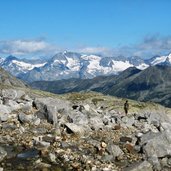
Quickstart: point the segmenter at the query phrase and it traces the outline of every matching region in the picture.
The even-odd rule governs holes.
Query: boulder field
[[[161,171],[171,170],[171,130],[170,109],[151,103],[142,103],[133,101],[129,101],[130,105],[130,109],[127,116],[124,113],[123,106],[125,99],[120,99],[95,93],[73,93],[59,96],[57,95],[36,95],[33,93],[29,93],[23,90],[9,88],[9,89],[0,89],[0,171],[11,170],[43,170],[56,171],[73,170],[80,171],[84,170],[91,171]]]

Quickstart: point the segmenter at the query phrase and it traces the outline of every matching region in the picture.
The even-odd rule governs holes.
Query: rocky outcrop
[[[46,98],[36,98],[33,102],[33,106],[39,111],[35,114],[39,117],[42,118],[46,118],[48,122],[55,124],[59,123],[58,122],[58,115],[65,115],[69,114],[69,109],[71,105],[69,105],[69,102],[59,99],[47,98]]]

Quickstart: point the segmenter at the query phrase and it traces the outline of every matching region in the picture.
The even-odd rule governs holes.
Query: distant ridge
[[[146,69],[142,71],[134,67],[129,68],[118,75],[105,76],[101,76],[91,79],[87,79],[83,80],[79,79],[73,79],[57,81],[48,82],[44,81],[34,82],[30,85],[34,88],[37,88],[42,90],[49,91],[55,93],[79,92],[82,91],[95,91],[115,96],[121,97],[128,98],[140,101],[151,101],[156,102],[168,107],[171,107],[171,66],[165,65],[157,65],[155,66],[151,66]]]

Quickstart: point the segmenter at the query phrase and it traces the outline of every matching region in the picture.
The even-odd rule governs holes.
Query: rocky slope
[[[63,170],[85,170],[120,171],[149,170],[147,171],[158,170],[167,170],[171,169],[170,159],[171,155],[170,151],[171,137],[171,123],[170,119],[171,113],[170,109],[151,103],[147,104],[133,101],[129,101],[130,105],[129,113],[126,117],[123,111],[123,104],[125,100],[99,94],[95,93],[73,93],[60,96],[49,94],[45,92],[35,91],[28,89],[16,89],[10,88],[1,90],[0,110],[0,125],[1,129],[0,144],[0,170],[56,170],[57,168]]]

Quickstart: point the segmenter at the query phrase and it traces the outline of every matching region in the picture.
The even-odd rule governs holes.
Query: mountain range
[[[61,52],[55,55],[51,58],[46,60],[44,59],[38,59],[34,60],[22,59],[12,56],[5,58],[0,58],[0,66],[11,73],[13,75],[27,82],[39,81],[43,80],[50,81],[66,79],[74,78],[83,79],[87,79],[92,78],[103,75],[116,75],[121,72],[130,67],[135,67],[141,70],[143,70],[150,66],[153,66],[158,64],[163,65],[171,65],[171,54],[163,56],[156,56],[150,59],[146,60],[140,58],[135,56],[127,58],[122,56],[116,57],[107,57],[96,55],[92,55],[70,52],[64,51],[66,52]]]

